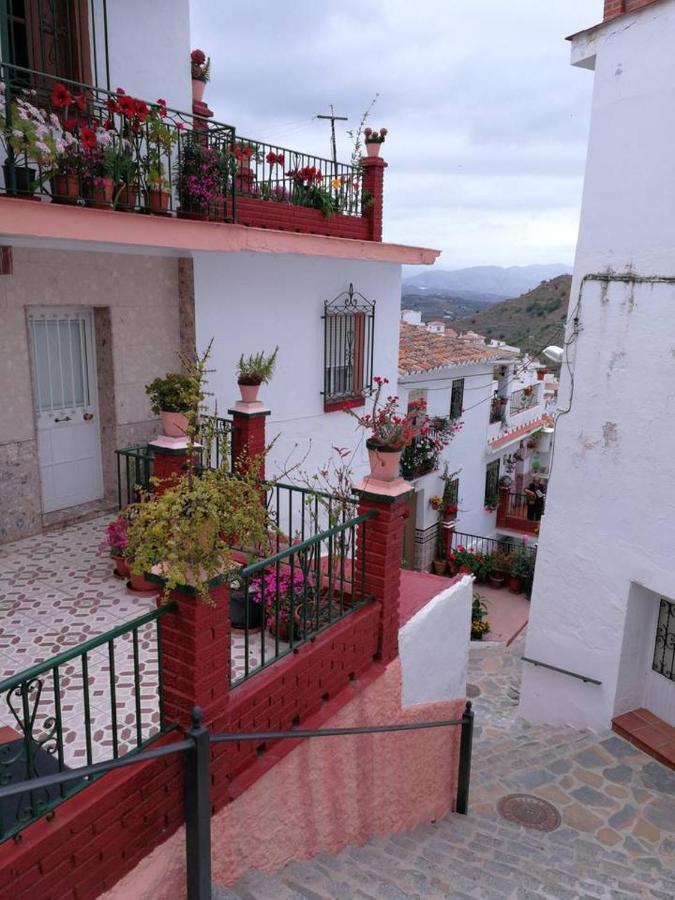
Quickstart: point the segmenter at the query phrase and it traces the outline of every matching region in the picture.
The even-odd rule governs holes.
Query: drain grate
[[[533,795],[525,794],[512,794],[503,797],[498,801],[497,810],[500,816],[506,820],[534,830],[545,832],[552,832],[561,825],[561,817],[556,807],[547,801]]]

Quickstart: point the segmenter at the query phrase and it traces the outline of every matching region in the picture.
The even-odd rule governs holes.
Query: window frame
[[[501,459],[497,459],[489,462],[486,466],[485,482],[484,503],[485,506],[491,505],[499,500],[499,491],[498,493],[500,475]],[[494,481],[494,493],[490,489],[492,486],[490,481]],[[491,472],[496,472],[494,478],[491,478]]]
[[[323,395],[324,411],[330,412],[364,405],[366,395],[372,392],[374,339],[375,301],[368,300],[353,288],[351,282],[348,289],[330,301],[325,301],[323,318],[324,326]],[[344,370],[343,390],[337,390],[335,373]]]
[[[450,403],[449,418],[453,421],[461,417],[463,410],[465,383],[464,377],[453,379],[450,392]],[[459,404],[459,411],[456,411],[457,401]]]

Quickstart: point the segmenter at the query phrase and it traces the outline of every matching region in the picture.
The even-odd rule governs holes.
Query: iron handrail
[[[554,671],[572,677],[579,679],[585,683],[589,683],[601,686],[602,682],[589,676],[585,676],[556,666],[551,664],[540,661],[524,656],[521,656],[522,661]]]
[[[156,620],[167,612],[175,609],[176,604],[171,602],[142,616],[124,623],[96,637],[77,645],[69,650],[48,659],[16,674],[7,679],[0,682],[0,693],[12,690],[27,681],[52,671],[56,668],[101,646],[148,623]]]

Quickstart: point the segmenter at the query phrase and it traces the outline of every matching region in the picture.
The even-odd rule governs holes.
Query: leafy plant
[[[492,561],[492,574],[497,577],[505,577],[510,572],[511,564],[511,554],[507,551],[500,548],[493,554]]]
[[[267,355],[262,351],[250,355],[246,357],[242,354],[237,365],[238,379],[238,384],[249,385],[257,385],[269,383],[274,373],[279,347],[277,346],[271,355]]]
[[[524,547],[518,547],[511,555],[511,559],[510,574],[525,583],[529,582],[533,576],[534,570],[534,555]]]
[[[191,76],[193,80],[208,82],[210,78],[210,59],[201,49],[196,49],[191,52],[190,58],[191,66]]]
[[[190,376],[180,373],[168,373],[164,378],[158,377],[144,388],[151,401],[151,407],[154,414],[158,415],[162,412],[172,412],[187,413],[193,407],[195,400],[200,403],[202,398],[195,397],[195,386]]]
[[[471,625],[471,639],[478,640],[482,639],[484,634],[489,633],[490,629],[489,623],[487,619],[487,608],[480,594],[476,592],[473,595]]]
[[[414,429],[413,424],[420,412],[426,410],[426,403],[422,400],[410,404],[406,414],[400,414],[398,410],[398,397],[390,394],[380,406],[382,391],[389,382],[387,378],[376,376],[374,380],[376,388],[373,400],[372,412],[361,416],[352,410],[345,410],[348,414],[355,418],[359,426],[371,432],[367,442],[368,448],[380,448],[392,450],[402,450],[410,444],[414,435]]]

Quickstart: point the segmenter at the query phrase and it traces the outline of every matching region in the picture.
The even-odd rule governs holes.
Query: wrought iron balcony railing
[[[0,193],[69,204],[224,222],[237,222],[297,230],[320,231],[315,222],[310,228],[292,209],[312,210],[331,232],[330,221],[334,216],[360,230],[344,236],[365,237],[363,182],[361,168],[237,136],[234,127],[168,108],[164,100],[147,101],[119,92],[113,93],[80,83],[58,79],[36,71],[5,64],[0,66],[0,142],[3,151]],[[238,199],[243,213],[238,218]]]

